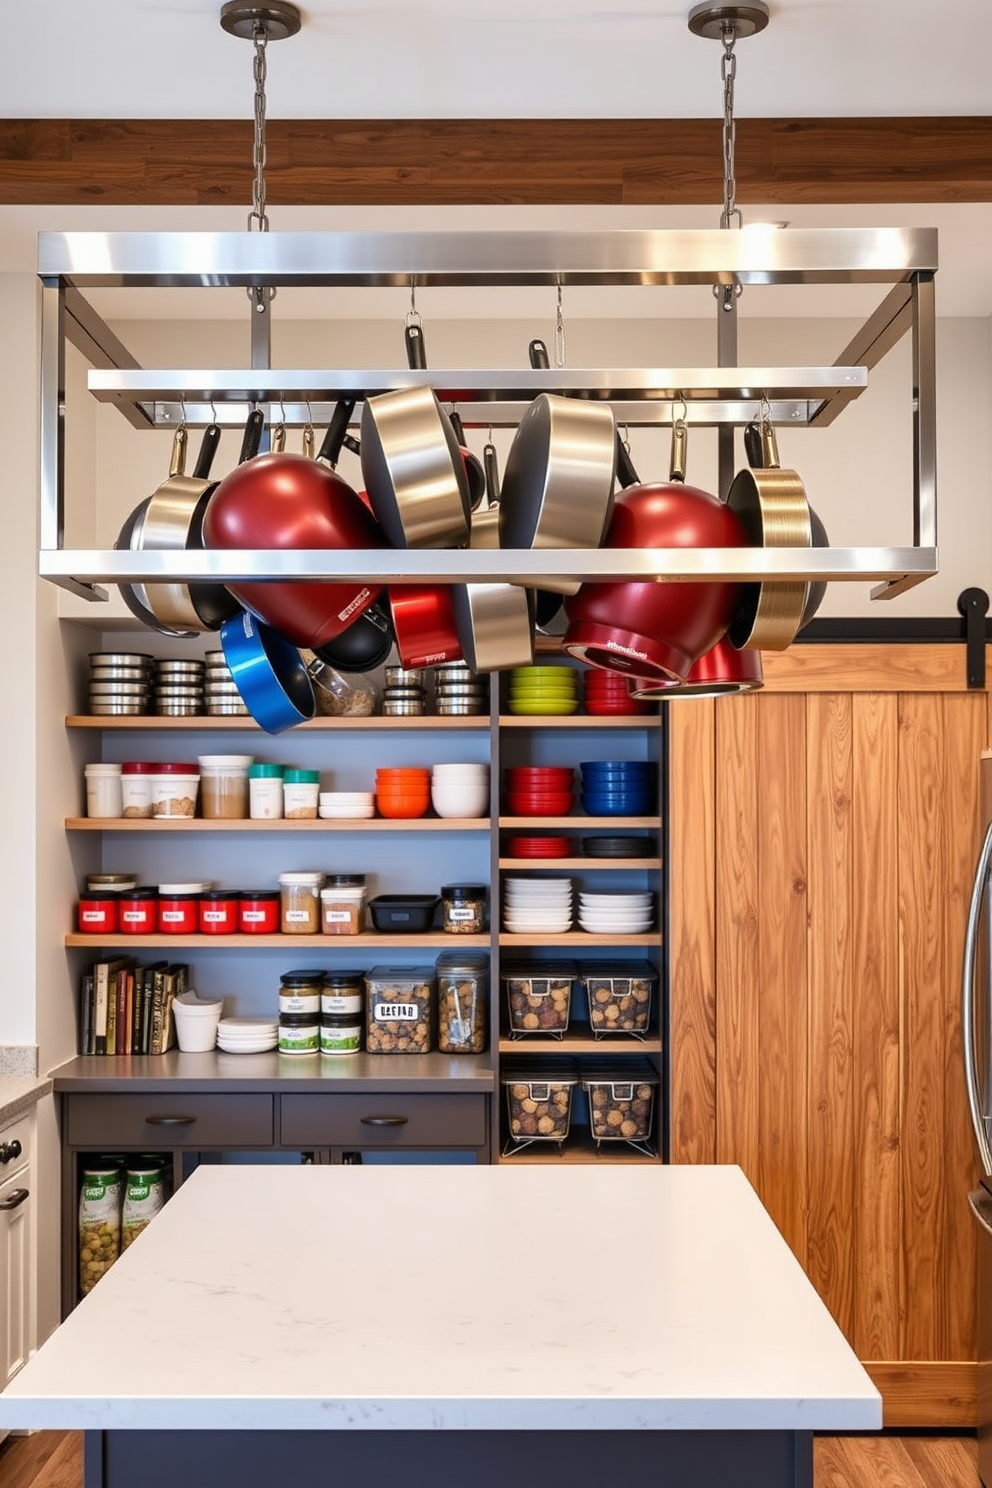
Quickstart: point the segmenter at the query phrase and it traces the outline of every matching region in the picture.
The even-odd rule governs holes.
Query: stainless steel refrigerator
[[[992,750],[981,755],[982,840],[969,909],[963,969],[962,1023],[966,1085],[981,1170],[980,1186],[968,1196],[978,1227],[978,1375],[977,1388],[979,1471],[986,1488],[992,1488]]]

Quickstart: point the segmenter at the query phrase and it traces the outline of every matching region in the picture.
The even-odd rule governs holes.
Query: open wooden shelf
[[[501,1144],[497,1159],[498,1163],[517,1164],[587,1164],[599,1162],[607,1163],[658,1164],[662,1161],[659,1153],[651,1156],[637,1150],[624,1141],[605,1141],[598,1147],[587,1130],[573,1128],[565,1142],[560,1145],[549,1141],[536,1141],[518,1151],[504,1154]]]
[[[489,948],[489,934],[452,934],[444,932],[430,932],[413,935],[387,934],[364,932],[355,936],[232,933],[228,935],[155,933],[143,935],[118,934],[104,935],[73,932],[65,935],[66,947],[90,947],[97,958],[103,949],[125,950],[139,955],[148,950],[190,949],[248,953],[257,949],[282,949],[288,954],[299,949],[343,950],[360,953],[366,950],[397,949],[412,951],[474,947]]]
[[[68,715],[64,721],[67,728],[107,731],[130,731],[148,729],[171,731],[263,732],[249,715],[204,715],[181,717],[140,714],[118,716]],[[440,731],[490,730],[490,716],[474,714],[451,716],[380,716],[316,717],[294,726],[293,732],[335,732],[367,729],[378,732],[419,730]]]
[[[644,857],[618,858],[587,856],[557,858],[499,857],[498,867],[504,869],[552,872],[564,869],[587,871],[614,870],[659,870],[662,865],[661,857]]]
[[[498,720],[500,728],[520,728],[601,730],[639,730],[655,728],[660,725],[660,714],[649,714],[597,715],[578,713],[567,715],[522,715],[501,713]]]
[[[539,946],[559,947],[572,946],[590,950],[599,946],[605,948],[620,946],[645,946],[656,947],[661,945],[661,930],[626,934],[596,934],[585,931],[571,931],[548,933],[534,933],[520,934],[504,931],[499,932],[499,945],[522,949]]]
[[[79,832],[181,832],[185,833],[224,832],[331,833],[342,830],[381,831],[439,831],[444,832],[489,831],[489,818],[396,818],[212,819],[173,817],[149,818],[102,818],[76,817],[65,819],[65,830]]]
[[[619,1034],[597,1039],[588,1030],[576,1032],[569,1029],[561,1039],[529,1034],[516,1038],[502,1033],[498,1040],[498,1053],[516,1056],[520,1054],[544,1056],[551,1054],[583,1055],[588,1054],[626,1056],[639,1053],[660,1053],[662,1049],[661,1037],[657,1030],[651,1031],[645,1039]]]

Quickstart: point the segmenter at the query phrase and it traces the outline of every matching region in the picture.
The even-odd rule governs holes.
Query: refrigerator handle
[[[982,1189],[969,1193],[968,1200],[974,1216],[983,1229],[992,1235],[992,1201]]]
[[[962,1031],[965,1074],[969,1107],[983,1172],[987,1174],[992,1173],[992,1153],[983,1118],[976,1071],[975,1028],[975,976],[977,943],[982,905],[988,889],[989,872],[992,865],[992,825],[985,838],[979,858],[970,901],[965,940],[962,982]]]

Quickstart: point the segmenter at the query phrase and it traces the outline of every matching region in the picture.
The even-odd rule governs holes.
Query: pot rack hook
[[[414,326],[422,328],[423,324],[423,317],[416,305],[416,286],[415,281],[411,276],[410,287],[410,307],[407,312],[406,319],[406,323],[407,327]]]
[[[554,337],[555,355],[555,367],[564,368],[566,364],[566,342],[563,312],[563,291],[561,281],[557,280],[556,317]]]

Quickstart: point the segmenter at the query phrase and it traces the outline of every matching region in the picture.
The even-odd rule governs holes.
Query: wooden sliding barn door
[[[975,1407],[975,1245],[967,1194],[977,1175],[962,1072],[959,1004],[964,925],[979,837],[979,756],[991,739],[989,693],[965,689],[963,646],[800,646],[766,661],[766,688],[746,697],[669,703],[670,772],[669,831],[672,1161],[739,1162],[885,1398],[887,1425],[971,1425]]]

